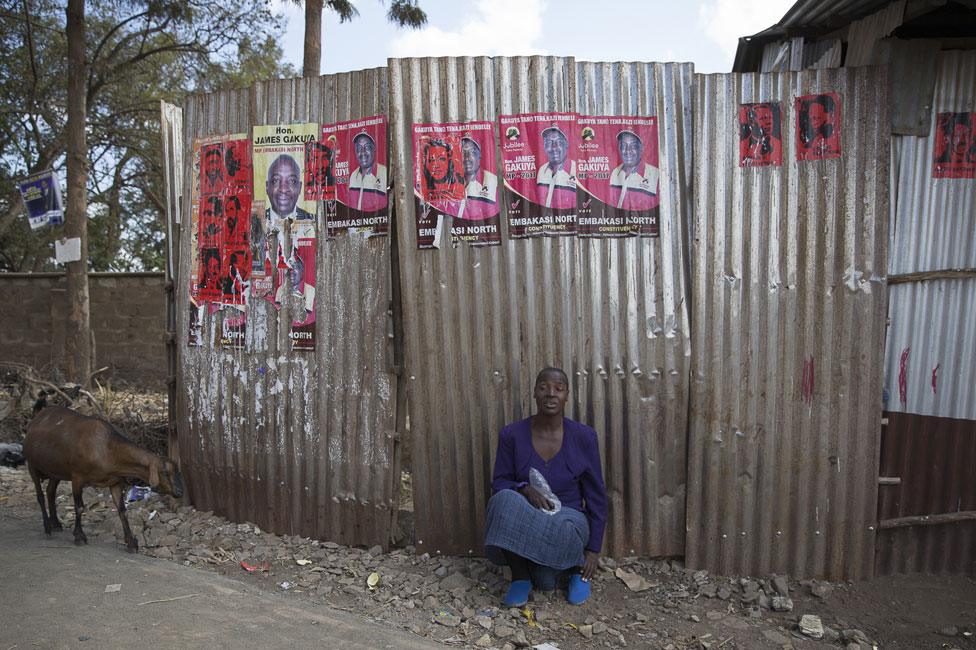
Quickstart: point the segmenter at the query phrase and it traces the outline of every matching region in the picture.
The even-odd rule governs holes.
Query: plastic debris
[[[252,573],[258,571],[262,571],[266,572],[270,570],[270,564],[266,562],[262,563],[251,564],[245,561],[241,561],[240,565],[246,572]]]
[[[305,566],[309,565],[313,562],[312,561],[307,559],[296,559],[296,563],[300,566]]]
[[[278,585],[282,590],[286,590],[286,591],[292,588],[293,586],[292,582],[287,581],[283,581]]]
[[[126,499],[127,503],[131,503],[148,499],[152,493],[151,487],[146,486],[131,486],[127,494]]]
[[[122,588],[122,584],[110,584],[105,587],[104,593],[109,593],[120,592]]]
[[[367,586],[371,591],[376,589],[380,582],[380,575],[376,572],[372,572],[368,577],[366,581]]]
[[[528,626],[532,628],[538,627],[538,623],[536,622],[534,612],[526,607],[519,611],[525,618]]]
[[[555,643],[549,642],[546,642],[532,646],[533,650],[562,650]]]

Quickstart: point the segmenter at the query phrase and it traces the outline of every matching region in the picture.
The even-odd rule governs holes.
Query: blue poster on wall
[[[49,225],[63,224],[64,220],[59,181],[51,169],[31,176],[17,184],[27,210],[27,214],[31,228],[36,229]]]

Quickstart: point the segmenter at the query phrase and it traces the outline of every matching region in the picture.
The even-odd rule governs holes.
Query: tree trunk
[[[86,387],[90,378],[93,361],[93,354],[90,330],[90,308],[88,274],[87,203],[87,182],[88,178],[86,128],[86,82],[88,77],[86,52],[85,0],[68,0],[67,7],[68,76],[67,83],[67,200],[64,231],[67,238],[80,238],[81,260],[66,264],[67,301],[66,348],[66,369],[70,380]]]
[[[321,44],[323,0],[305,0],[305,23],[304,46],[303,77],[316,77],[320,75],[321,57]]]

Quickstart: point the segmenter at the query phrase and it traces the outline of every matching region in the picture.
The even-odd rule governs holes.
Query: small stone
[[[437,568],[433,573],[439,578],[444,578],[448,576],[449,570],[447,567],[442,565]]]
[[[457,627],[460,625],[461,621],[460,617],[446,611],[442,611],[434,616],[434,622],[446,627]]]
[[[821,619],[817,615],[803,615],[799,623],[799,631],[804,635],[812,638],[821,639],[824,637],[824,631]]]
[[[442,590],[449,591],[456,589],[468,590],[473,584],[471,580],[460,573],[454,572],[446,577],[440,582],[439,586]]]
[[[766,594],[760,593],[757,603],[758,606],[763,609],[771,609],[771,600]]]
[[[524,648],[530,645],[525,635],[524,631],[518,630],[512,638],[510,642],[514,643],[515,647]]]
[[[601,634],[607,631],[607,626],[603,621],[598,621],[593,624],[592,628],[593,634]]]
[[[706,618],[711,621],[717,621],[722,619],[725,615],[721,612],[712,610],[706,613]]]
[[[832,644],[836,643],[840,638],[840,633],[836,630],[828,626],[823,626],[824,635],[823,638],[825,642]]]
[[[827,598],[832,593],[832,586],[826,583],[813,582],[810,587],[810,591],[812,595],[823,600]]]
[[[583,637],[588,639],[592,638],[593,634],[593,626],[588,624],[584,625],[578,627],[578,631]]]
[[[772,600],[772,607],[773,611],[784,612],[788,612],[793,610],[793,601],[789,597],[779,596],[775,596]]]
[[[849,643],[854,643],[862,645],[869,648],[872,645],[870,640],[865,633],[858,629],[844,629],[841,634],[843,641]]]
[[[437,610],[441,607],[438,599],[431,595],[432,596],[427,596],[424,600],[424,608],[432,610]]]
[[[491,630],[493,623],[492,619],[487,616],[480,615],[475,617],[474,618],[475,622],[481,627],[486,630]]]
[[[773,576],[772,583],[774,590],[781,596],[785,597],[789,595],[789,585],[787,577],[783,576]]]
[[[641,622],[646,622],[648,621],[648,617],[642,613],[638,612],[635,615],[635,617],[636,621]]]
[[[731,591],[728,587],[722,586],[724,587],[720,587],[717,593],[718,598],[724,600],[728,600],[731,596]]]
[[[957,627],[953,626],[947,626],[939,629],[939,634],[944,636],[951,637],[958,635],[959,631]]]
[[[698,623],[701,621],[700,617],[694,614],[689,615],[689,620],[694,621],[692,622]]]
[[[376,557],[383,554],[383,549],[381,545],[375,545],[368,550],[368,554],[373,557]]]
[[[712,583],[702,585],[701,590],[700,589],[702,595],[709,598],[715,598],[717,594],[718,590],[718,586]]]
[[[489,634],[483,634],[475,643],[476,647],[486,648],[492,646],[492,640]]]
[[[515,629],[507,625],[499,624],[495,629],[494,633],[497,638],[502,639],[507,638],[511,636],[515,633]]]
[[[698,570],[693,575],[693,579],[696,583],[701,584],[708,582],[709,576],[708,571],[702,570]]]

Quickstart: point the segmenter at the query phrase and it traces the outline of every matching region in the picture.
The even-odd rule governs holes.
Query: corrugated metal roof
[[[695,75],[695,239],[693,243],[693,371],[689,444],[687,564],[725,574],[761,574],[771,572],[838,578],[868,578],[873,570],[884,318],[888,206],[889,123],[886,110],[887,82],[882,68],[860,68],[746,75]],[[842,99],[842,156],[836,160],[795,162],[795,96],[836,91]],[[737,110],[743,102],[780,101],[783,111],[783,167],[738,167]]]
[[[237,521],[249,520],[278,533],[307,535],[352,544],[387,544],[396,506],[394,498],[400,475],[394,458],[396,385],[388,336],[390,297],[390,246],[388,237],[365,238],[351,234],[329,241],[319,229],[316,286],[317,345],[314,352],[292,351],[288,335],[292,315],[286,303],[279,312],[265,300],[254,300],[248,305],[246,351],[221,348],[217,340],[217,314],[205,317],[202,347],[188,347],[185,333],[180,338],[179,432],[181,457],[191,497],[197,508],[217,511]],[[385,68],[307,79],[276,80],[257,84],[253,89],[192,96],[184,107],[184,150],[190,153],[194,138],[223,133],[249,132],[252,125],[298,122],[331,122],[385,113],[387,93]],[[182,256],[177,283],[178,305],[187,305],[190,255]],[[181,307],[178,332],[187,332],[187,310]],[[179,247],[189,252],[189,227],[183,229]],[[189,214],[189,195],[183,197],[185,214]],[[192,181],[187,168],[184,187]]]
[[[893,176],[894,192],[889,269],[890,275],[976,267],[976,183],[971,179],[932,179],[935,142],[939,136],[935,124],[939,112],[976,112],[976,52],[950,51],[940,53],[929,136],[898,136],[893,139]],[[972,317],[976,310],[976,278],[972,279],[942,279],[891,285],[885,373],[889,410],[976,420],[976,323]]]
[[[671,555],[683,552],[684,490],[684,436],[687,401],[689,329],[683,243],[689,179],[691,65],[632,63],[593,64],[555,57],[471,58],[391,59],[391,136],[395,165],[407,175],[412,168],[411,124],[496,119],[499,114],[580,110],[659,117],[662,184],[667,193],[662,205],[660,238],[589,239],[544,237],[512,240],[503,234],[501,247],[444,246],[435,250],[417,250],[413,189],[406,183],[397,184],[397,229],[404,317],[405,376],[413,452],[417,546],[420,551],[469,554],[481,549],[486,504],[498,431],[504,424],[530,415],[534,375],[545,365],[562,365],[572,378],[570,417],[593,425],[600,434],[611,506],[606,549],[616,554]]]

